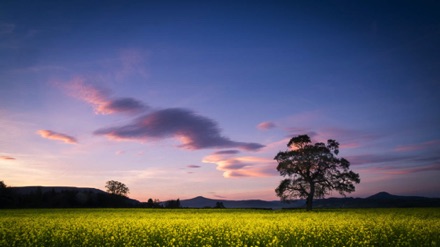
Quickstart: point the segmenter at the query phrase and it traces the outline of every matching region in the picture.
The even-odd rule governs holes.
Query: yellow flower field
[[[183,209],[170,210],[160,209],[40,209],[18,210],[0,210],[0,246],[440,246],[440,208],[409,208],[407,209],[346,209],[318,210],[311,212],[296,210],[285,211],[255,210],[247,210]]]

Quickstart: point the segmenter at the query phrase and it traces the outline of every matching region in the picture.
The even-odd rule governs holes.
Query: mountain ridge
[[[338,198],[334,197],[323,199],[314,199],[314,208],[363,208],[386,207],[440,207],[440,198],[435,198],[415,196],[404,196],[394,195],[387,192],[380,192],[365,198],[358,198],[348,197]],[[266,201],[257,199],[243,200],[212,199],[201,196],[198,196],[193,198],[182,200],[180,200],[182,207],[195,208],[215,207],[216,203],[222,203],[227,208],[269,208],[276,209],[301,208],[305,207],[305,200],[303,199],[292,200],[288,202],[275,201]]]
[[[55,186],[25,186],[21,187],[8,187],[8,193],[2,192],[0,199],[0,208],[10,205],[14,207],[63,207],[63,205],[69,207],[145,207],[146,203],[126,197],[112,195],[99,189],[83,187]],[[315,199],[313,203],[313,208],[358,208],[403,207],[440,207],[440,198],[435,198],[415,196],[404,196],[394,195],[383,191],[364,198],[355,198],[351,197],[339,198],[334,197],[323,199]],[[271,201],[267,201],[259,199],[239,200],[215,199],[199,196],[193,198],[180,200],[181,207],[188,208],[214,208],[219,202],[226,208],[244,208],[267,209],[282,209],[305,208],[305,200],[301,199],[291,200],[287,203],[276,200]],[[35,199],[41,204],[34,204]],[[72,202],[73,204],[66,203],[66,200]],[[53,203],[48,203],[44,204],[45,200]],[[168,201],[161,201],[162,205]],[[22,198],[17,200],[14,196],[20,198]]]

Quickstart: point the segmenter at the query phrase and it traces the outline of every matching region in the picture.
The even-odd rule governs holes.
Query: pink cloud
[[[257,127],[258,129],[262,130],[266,130],[271,129],[276,127],[275,123],[271,122],[263,122],[257,125]]]
[[[7,156],[0,156],[0,159],[5,160],[17,160],[13,157]]]
[[[265,158],[249,156],[235,157],[228,154],[224,154],[214,153],[203,158],[202,163],[211,163],[217,165],[217,170],[222,171],[225,178],[240,177],[266,177],[273,176],[277,175],[276,167],[276,163],[274,160]]]
[[[62,141],[69,144],[77,144],[77,142],[76,138],[73,137],[65,134],[59,133],[49,130],[40,130],[37,132],[41,137],[53,140],[57,140]]]
[[[421,150],[430,149],[428,148],[436,147],[440,146],[440,140],[432,140],[434,141],[430,141],[417,144],[409,145],[396,146],[395,151],[402,152],[414,151]]]
[[[104,115],[118,113],[133,113],[140,112],[149,108],[144,104],[136,99],[130,98],[114,98],[110,97],[110,91],[90,84],[86,83],[86,79],[81,77],[77,77],[72,79],[68,84],[64,86],[70,95],[91,104],[94,108],[96,114],[102,114]]]

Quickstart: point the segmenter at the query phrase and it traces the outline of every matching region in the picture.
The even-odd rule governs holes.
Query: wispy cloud
[[[0,25],[0,35],[9,34],[11,34],[14,30],[16,26],[14,25],[16,24],[10,23],[1,22]]]
[[[187,165],[188,168],[194,168],[192,169],[196,168],[200,168],[202,166],[196,165]]]
[[[218,151],[213,154],[237,154],[241,152],[238,150],[220,150],[222,151]]]
[[[145,67],[145,54],[141,50],[135,49],[125,49],[120,52],[120,59],[121,65],[122,65],[120,69],[116,71],[116,78],[120,79],[124,79],[128,76],[137,74],[143,77],[145,79],[148,75],[147,71]]]
[[[272,122],[263,122],[257,125],[257,127],[258,129],[263,130],[267,130],[272,129],[276,127],[276,124]]]
[[[427,171],[436,171],[440,170],[440,155],[436,154],[436,155],[421,156],[417,155],[402,155],[398,153],[396,154],[369,154],[350,156],[346,158],[354,165],[363,165],[362,171],[369,173],[396,174],[406,174],[422,172]]]
[[[71,136],[65,134],[59,133],[49,130],[40,130],[37,132],[41,137],[49,139],[54,140],[62,141],[69,144],[76,144],[78,143],[77,139]]]
[[[357,148],[365,145],[375,141],[381,138],[381,136],[375,133],[365,131],[361,130],[346,128],[338,128],[335,127],[331,128],[325,128],[319,132],[321,137],[328,139],[336,139],[341,144],[341,148]]]
[[[207,192],[213,196],[213,197],[222,199],[226,199],[227,197],[220,195],[215,192]]]
[[[363,172],[372,173],[392,174],[393,175],[413,174],[414,173],[430,171],[440,171],[440,163],[436,163],[436,164],[425,165],[411,166],[407,167],[401,166],[387,166],[373,167],[369,167],[365,169],[363,169]]]
[[[297,124],[298,120],[295,118],[288,124],[292,126],[282,128],[288,133],[288,136],[290,138],[294,136],[305,134],[309,135],[313,142],[325,142],[329,139],[334,139],[340,143],[340,148],[345,149],[358,148],[369,144],[383,137],[376,133],[355,129],[340,127],[333,127],[329,126],[325,127],[303,127],[308,125],[313,126],[316,121],[321,121],[317,116],[316,119],[313,118],[314,114],[310,114],[311,117],[304,117],[301,115],[299,115],[298,119],[304,119],[304,123]],[[303,114],[304,116],[308,116],[307,114]]]
[[[16,160],[16,158],[9,156],[0,156],[0,159],[3,160]]]
[[[138,118],[131,123],[123,126],[99,129],[94,132],[97,135],[104,135],[111,139],[120,140],[142,140],[146,141],[153,139],[175,138],[179,140],[183,143],[180,147],[191,150],[210,148],[237,148],[245,150],[257,150],[265,146],[257,143],[238,142],[230,139],[221,135],[220,130],[216,122],[206,117],[199,115],[188,109],[176,108],[167,108],[169,109],[158,110]]]
[[[277,174],[276,169],[276,163],[274,160],[265,158],[249,156],[235,157],[229,154],[222,154],[214,153],[203,158],[202,163],[211,163],[217,165],[217,170],[222,171],[225,178],[240,177],[264,177],[273,176]]]
[[[355,155],[345,157],[350,161],[352,165],[369,165],[381,163],[393,163],[398,162],[407,161],[413,158],[413,157],[394,154],[364,154],[360,155]]]
[[[439,147],[440,145],[440,140],[433,140],[431,141],[425,142],[411,145],[407,145],[397,146],[395,149],[395,151],[402,152],[414,151],[423,150],[429,149],[433,147]]]
[[[114,98],[110,97],[110,91],[91,84],[87,83],[85,78],[80,77],[76,77],[64,86],[67,90],[69,94],[92,105],[94,108],[96,114],[100,114],[129,113],[136,113],[141,112],[148,109],[147,105],[135,99],[127,97],[123,98]]]

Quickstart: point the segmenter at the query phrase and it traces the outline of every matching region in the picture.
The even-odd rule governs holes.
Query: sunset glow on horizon
[[[361,182],[349,197],[366,197],[381,191],[402,195],[440,197],[440,15],[440,5],[434,1],[418,2],[383,1],[361,2],[256,2],[226,1],[217,3],[174,1],[153,2],[147,1],[82,1],[68,2],[19,0],[0,2],[0,180],[9,186],[64,186],[91,187],[103,190],[107,180],[121,181],[130,188],[129,198],[146,201],[150,198],[163,200],[201,196],[222,199],[254,199],[277,200],[274,190],[282,179],[276,169],[275,154],[287,149],[288,140],[297,135],[308,134],[315,143],[334,139],[340,143],[340,156],[350,161],[352,170],[360,175]],[[337,191],[330,196],[339,197]]]

